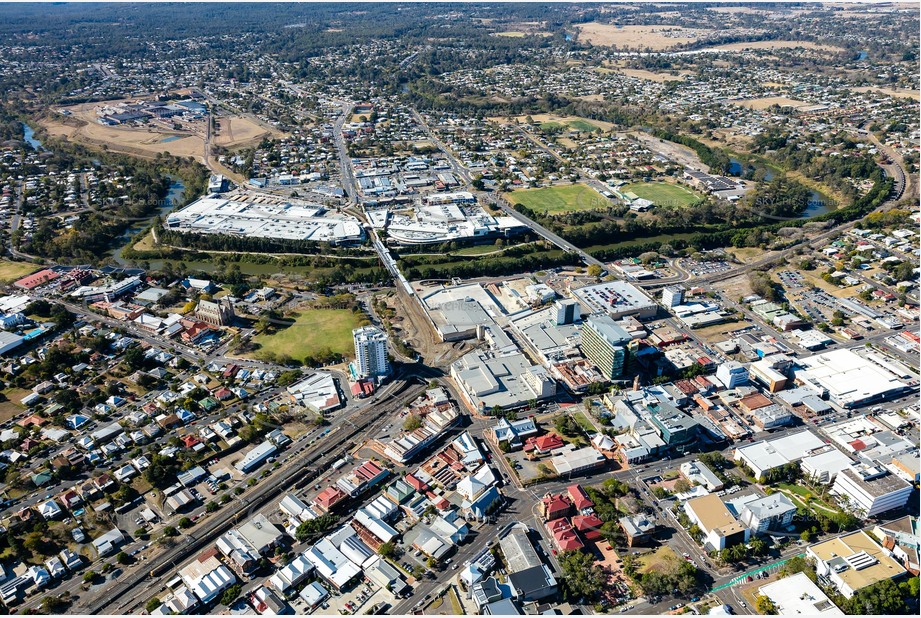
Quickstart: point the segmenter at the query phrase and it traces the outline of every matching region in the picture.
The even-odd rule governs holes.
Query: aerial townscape
[[[1,3],[0,19],[0,613],[70,615],[920,615],[921,534],[919,515],[921,380],[919,317],[921,101],[917,2],[759,3]]]

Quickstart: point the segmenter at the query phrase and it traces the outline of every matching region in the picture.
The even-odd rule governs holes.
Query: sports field
[[[582,184],[574,184],[535,189],[523,189],[514,191],[505,195],[512,203],[520,204],[532,210],[549,214],[553,214],[602,208],[610,206],[611,202],[592,188]]]
[[[641,198],[651,200],[658,206],[671,206],[684,207],[693,205],[702,199],[702,196],[687,188],[662,182],[652,182],[648,183],[631,183],[620,188],[622,193],[632,192]]]
[[[278,328],[275,332],[269,335],[260,334],[252,340],[260,346],[253,354],[256,358],[272,354],[276,356],[286,355],[296,360],[302,360],[309,355],[314,355],[323,350],[328,349],[348,357],[354,356],[352,330],[358,327],[362,316],[349,310],[339,309],[310,309],[300,312],[291,326]]]

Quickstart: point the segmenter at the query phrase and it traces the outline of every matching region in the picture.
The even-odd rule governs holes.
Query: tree
[[[600,265],[592,263],[588,266],[587,270],[588,276],[595,278],[600,277],[603,269]]]
[[[179,532],[175,527],[169,526],[163,529],[163,536],[168,537],[173,537],[178,536]]]
[[[418,429],[422,426],[422,422],[419,416],[415,414],[408,415],[403,424],[403,429],[408,432],[413,430]]]
[[[813,534],[810,529],[806,529],[801,532],[800,537],[801,540],[807,543],[811,542],[813,538]]]
[[[771,599],[764,595],[759,595],[756,599],[755,607],[760,615],[776,615],[778,612],[776,606]]]
[[[629,493],[630,489],[628,484],[613,478],[611,478],[604,481],[601,486],[603,492],[608,498],[613,498],[625,496]]]
[[[396,554],[396,548],[393,542],[386,542],[381,545],[378,549],[378,554],[385,558],[394,558]]]
[[[178,525],[181,529],[186,529],[192,527],[193,521],[189,517],[184,517],[179,520]]]
[[[225,590],[221,597],[221,604],[228,606],[232,605],[239,596],[242,590],[242,586],[239,584],[235,584]]]
[[[691,490],[692,486],[687,480],[682,478],[678,480],[675,484],[674,488],[675,492],[679,493],[683,493]]]
[[[125,552],[119,552],[116,558],[117,562],[122,565],[128,565],[131,561],[131,557]]]
[[[574,601],[580,599],[587,601],[593,601],[599,597],[605,587],[606,577],[603,571],[595,563],[594,557],[587,553],[576,550],[562,552],[558,557],[561,570],[564,598]]]
[[[160,600],[156,597],[152,597],[154,598],[149,599],[145,606],[146,612],[151,613],[162,604]]]

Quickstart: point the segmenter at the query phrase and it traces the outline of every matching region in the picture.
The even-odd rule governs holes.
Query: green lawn
[[[631,192],[642,198],[653,201],[658,206],[672,206],[683,207],[692,206],[702,199],[702,196],[684,187],[662,182],[651,182],[649,183],[631,183],[620,188],[621,193]]]
[[[545,121],[539,123],[539,127],[545,131],[553,131],[567,127],[583,132],[593,132],[599,128],[598,126],[586,120],[580,119],[570,119],[559,122],[555,121]]]
[[[585,431],[591,435],[598,431],[588,418],[581,412],[576,412],[572,414],[572,416],[576,423]]]
[[[532,210],[551,214],[603,208],[610,206],[611,202],[592,188],[582,184],[573,184],[534,189],[523,189],[514,191],[505,196],[513,203],[522,205]]]
[[[363,315],[354,313],[350,310],[338,309],[311,309],[299,313],[291,326],[283,327],[269,335],[261,334],[252,339],[261,347],[252,354],[257,357],[273,354],[277,356],[286,355],[297,360],[303,360],[306,356],[315,354],[327,348],[348,357],[353,356],[354,350],[352,330],[358,327]]]
[[[15,262],[7,260],[0,260],[0,284],[8,284],[36,271],[42,268],[34,264],[23,262]]]

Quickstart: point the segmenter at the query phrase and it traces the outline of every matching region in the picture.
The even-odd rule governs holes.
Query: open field
[[[533,114],[529,115],[535,124],[552,126],[555,125],[564,125],[580,131],[593,131],[597,128],[607,131],[614,129],[615,124],[603,121],[591,119],[591,120],[575,116],[560,116],[552,114]],[[526,123],[528,115],[517,116],[517,120],[521,123]],[[506,119],[500,118],[492,118],[492,120],[502,122]]]
[[[802,48],[808,50],[830,52],[839,52],[844,50],[842,48],[830,45],[823,44],[819,44],[809,41],[799,41],[777,40],[775,41],[760,41],[731,43],[704,48],[710,50],[741,51],[746,49],[761,50]]]
[[[8,284],[21,278],[39,269],[37,265],[24,262],[15,262],[7,260],[0,260],[0,284]]]
[[[550,214],[561,213],[583,210],[590,210],[609,206],[611,202],[590,187],[580,184],[557,186],[535,189],[522,189],[506,194],[507,199],[513,203],[522,205],[533,210]]]
[[[857,92],[874,92],[900,98],[911,98],[917,101],[921,101],[921,91],[905,89],[895,89],[872,86],[865,86],[852,89]]]
[[[730,336],[726,333],[751,326],[751,323],[747,321],[732,321],[693,330],[695,337],[710,343],[714,343],[726,340]]]
[[[774,105],[785,106],[789,106],[795,109],[810,106],[810,103],[781,96],[769,97],[750,99],[731,100],[730,103],[751,109],[758,110],[764,110]]]
[[[677,26],[639,26],[635,25],[627,26],[619,26],[594,22],[578,25],[579,32],[578,37],[580,41],[600,46],[628,47],[658,51],[669,49],[678,45],[692,42],[708,34],[710,30],[696,29],[690,29]]]
[[[250,355],[258,358],[271,353],[277,356],[286,355],[299,361],[308,356],[328,348],[334,352],[351,357],[354,349],[351,331],[358,326],[362,316],[346,309],[308,309],[298,314],[291,326],[279,328],[275,333],[267,335],[263,334],[254,337],[253,341],[261,347]]]
[[[665,206],[685,207],[693,205],[701,200],[702,196],[687,188],[672,184],[661,182],[652,182],[648,183],[632,183],[622,187],[622,192],[632,192],[641,198],[653,201],[656,205]]]
[[[677,74],[663,73],[658,73],[640,69],[622,69],[619,71],[628,76],[655,82],[663,83],[669,81],[683,81],[686,79],[686,75],[682,73]]]

